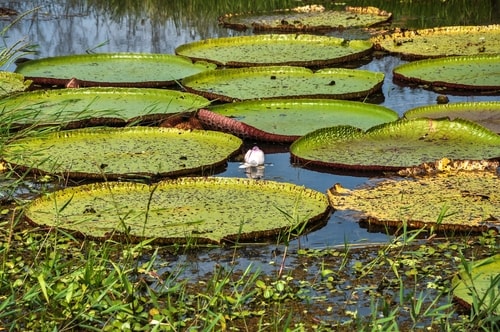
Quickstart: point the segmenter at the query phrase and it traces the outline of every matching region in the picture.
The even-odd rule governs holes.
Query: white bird
[[[252,167],[263,166],[265,162],[265,157],[264,153],[259,147],[255,146],[253,148],[247,151],[244,157],[244,164],[239,167],[241,168],[245,168]]]

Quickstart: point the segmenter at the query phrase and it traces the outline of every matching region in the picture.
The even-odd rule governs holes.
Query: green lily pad
[[[354,7],[348,6],[342,11],[325,10],[324,6],[318,5],[309,5],[285,10],[279,10],[265,13],[225,14],[219,18],[219,23],[225,27],[239,30],[243,30],[251,28],[256,31],[270,31],[303,32],[310,32],[327,31],[358,27],[366,27],[375,26],[385,22],[391,19],[392,14],[374,7]]]
[[[500,25],[490,25],[488,26],[465,26],[439,27],[427,29],[413,30],[405,30],[399,29],[388,34],[384,34],[371,38],[377,49],[383,50],[395,54],[401,54],[404,59],[414,59],[431,58],[449,56],[485,54],[496,54],[500,53]]]
[[[75,55],[54,57],[28,61],[17,66],[16,72],[22,74],[37,84],[48,85],[57,85],[64,86],[73,78],[77,79],[81,87],[98,86],[133,87],[158,87],[172,85],[183,78],[201,72],[216,69],[215,65],[204,62],[193,63],[190,59],[179,56],[163,54],[121,53],[109,53],[107,54],[93,54]]]
[[[209,131],[191,131],[168,128],[136,127],[126,128],[94,128],[64,131],[18,140],[6,146],[3,152],[3,159],[12,165],[40,173],[58,174],[75,178],[117,179],[122,178],[153,177],[176,176],[195,173],[211,174],[226,164],[227,158],[239,150],[242,144],[240,139],[228,134]]]
[[[370,53],[372,49],[372,43],[364,40],[345,40],[341,38],[307,35],[273,34],[275,35],[263,35],[232,37],[204,40],[182,45],[176,48],[176,54],[186,56],[194,60],[206,60],[221,65],[235,67],[243,67],[269,65],[286,65],[310,67],[322,67],[358,59]]]
[[[143,238],[154,238],[163,243],[186,243],[194,240],[198,243],[217,243],[230,241],[251,242],[266,238],[274,237],[307,223],[309,228],[317,228],[324,225],[330,209],[326,196],[313,190],[287,183],[232,178],[181,178],[150,185],[122,182],[108,182],[64,189],[34,200],[26,210],[25,215],[32,223],[75,231],[94,238],[102,238],[127,235],[133,240],[139,240]]]
[[[360,70],[338,68],[322,69],[314,72],[308,68],[287,66],[266,66],[232,69],[225,69],[202,73],[188,77],[182,80],[182,84],[189,92],[198,93],[209,99],[216,99],[229,102],[241,100],[283,98],[325,98],[350,99],[363,98],[381,89],[384,78],[383,73]]]
[[[453,120],[453,119],[460,118],[475,122],[497,133],[500,133],[500,102],[494,101],[483,101],[481,102],[465,102],[423,106],[414,108],[409,110],[404,113],[404,118],[411,119],[422,117],[435,118],[440,118],[447,117]]]
[[[453,277],[452,282],[453,293],[454,297],[458,302],[469,310],[474,307],[474,301],[476,301],[474,309],[478,309],[488,315],[500,315],[500,298],[499,294],[500,272],[500,254],[495,255],[472,263],[466,268],[461,268],[458,274]],[[479,315],[481,313],[475,312]]]
[[[408,228],[432,228],[437,231],[483,232],[493,228],[500,231],[500,193],[498,189],[499,178],[496,172],[473,172],[462,171],[458,172],[445,172],[434,175],[402,180],[394,179],[385,180],[363,188],[352,190],[346,190],[337,185],[328,190],[328,197],[333,208],[337,210],[349,210],[349,214],[365,223],[372,225],[379,225],[397,227],[406,221]]]
[[[395,81],[405,82],[428,85],[429,88],[454,91],[459,90],[465,90],[480,91],[483,93],[498,93],[500,90],[500,54],[493,54],[491,55],[459,56],[434,59],[422,60],[400,65],[393,70],[393,76]]]
[[[300,138],[291,145],[290,150],[295,161],[312,166],[335,169],[368,170],[378,171],[383,170],[398,170],[405,167],[415,166],[425,162],[429,162],[446,157],[452,159],[468,159],[475,160],[500,158],[500,136],[474,123],[459,119],[452,121],[445,119],[414,119],[412,120],[402,120],[376,126],[364,132],[359,129],[348,126],[341,126],[319,129]]]
[[[16,92],[21,92],[27,90],[30,86],[32,82],[29,80],[25,80],[23,75],[15,73],[0,71],[0,98]]]
[[[90,121],[95,125],[100,125],[132,122],[139,118],[141,120],[165,118],[169,114],[187,111],[192,111],[211,103],[206,99],[197,95],[164,89],[132,88],[80,88],[78,89],[65,89],[41,91],[41,90],[23,93],[0,100],[0,107],[10,110],[23,110],[26,115],[19,124],[36,124],[40,125],[53,124],[64,124],[76,126],[83,126]]]
[[[198,113],[199,120],[210,128],[230,132],[236,136],[270,142],[292,142],[301,136],[307,133],[323,127],[339,125],[351,125],[359,128],[366,129],[382,123],[398,120],[398,114],[390,109],[377,105],[352,101],[346,101],[331,99],[274,99],[271,100],[247,101],[223,104],[209,107],[211,111],[226,117],[223,121],[218,121],[212,117],[203,117]]]

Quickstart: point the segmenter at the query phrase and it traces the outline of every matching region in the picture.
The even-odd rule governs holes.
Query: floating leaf
[[[203,123],[214,129],[226,131],[240,137],[272,142],[292,142],[304,134],[323,127],[339,125],[351,125],[359,128],[366,129],[378,124],[398,120],[398,114],[390,109],[377,105],[352,101],[346,101],[330,99],[274,99],[272,100],[246,101],[223,104],[210,107],[211,111],[224,116],[219,122],[216,118],[205,115],[201,110],[197,115]]]
[[[32,222],[38,225],[56,227],[81,233],[94,238],[121,236],[136,240],[144,238],[154,238],[163,243],[185,243],[194,240],[200,243],[217,243],[229,241],[246,241],[251,242],[266,238],[277,237],[283,232],[291,231],[305,223],[311,228],[317,228],[325,224],[330,209],[326,196],[321,193],[302,187],[286,183],[225,178],[180,178],[151,185],[122,182],[112,182],[93,184],[61,190],[34,200],[27,209],[25,215]]]
[[[357,27],[368,27],[377,25],[388,21],[392,16],[392,14],[374,7],[354,7],[348,6],[342,11],[325,10],[324,6],[316,5],[308,5],[287,10],[280,10],[264,13],[227,14],[219,18],[219,23],[226,27],[241,30],[252,28],[256,31],[271,31],[269,30],[292,32],[292,31],[309,32],[327,31]]]
[[[398,66],[393,71],[394,80],[404,82],[428,85],[429,88],[444,90],[457,91],[463,90],[480,91],[483,93],[498,93],[500,90],[500,54],[494,54],[492,55],[460,56],[416,61]]]
[[[285,65],[311,67],[322,67],[358,59],[370,53],[372,48],[372,42],[361,40],[345,40],[340,38],[310,35],[273,34],[275,35],[261,35],[208,39],[182,45],[176,48],[176,54],[187,56],[194,60],[206,60],[221,65],[235,67],[243,67],[269,65]]]
[[[32,82],[28,80],[25,80],[23,75],[15,73],[0,71],[0,98],[16,92],[21,92],[27,90],[30,86]]]
[[[500,280],[500,253],[493,256],[471,263],[466,269],[462,268],[457,275],[453,276],[452,283],[453,294],[460,304],[470,310],[474,305],[474,301],[478,307],[473,309],[480,309],[487,313],[496,315],[500,315],[500,292],[499,288]]]
[[[446,172],[435,175],[402,180],[394,179],[385,180],[368,187],[354,190],[338,190],[334,187],[327,192],[331,205],[337,210],[352,210],[351,214],[368,224],[398,227],[405,221],[410,228],[433,228],[437,230],[449,230],[481,232],[493,228],[500,230],[500,194],[498,190],[499,179],[495,172],[473,172],[462,171],[458,172]]]
[[[500,25],[491,25],[487,26],[458,26],[429,28],[431,29],[407,30],[400,29],[388,34],[383,34],[370,39],[376,45],[377,49],[381,49],[391,53],[400,54],[405,58],[410,59],[417,59],[450,56],[483,54],[496,54],[500,53]]]
[[[500,102],[496,101],[484,101],[482,102],[465,102],[445,104],[423,106],[411,109],[404,113],[404,118],[411,119],[422,117],[435,118],[440,118],[447,117],[453,120],[454,119],[460,118],[475,122],[497,133],[500,133]]]
[[[129,127],[127,128],[95,128],[65,131],[47,134],[31,138],[20,139],[6,146],[3,155],[4,160],[12,165],[42,173],[60,174],[64,176],[79,178],[115,179],[127,177],[160,176],[176,176],[195,173],[211,173],[225,165],[227,158],[240,149],[242,143],[240,139],[228,134],[209,131],[191,131],[168,128]]]
[[[291,145],[290,150],[295,160],[310,167],[314,166],[319,167],[361,170],[398,170],[405,167],[415,166],[425,162],[429,162],[446,157],[453,159],[473,159],[477,160],[500,158],[500,136],[476,124],[463,120],[456,120],[452,121],[445,119],[434,120],[430,119],[415,119],[413,120],[402,120],[376,126],[364,132],[356,128],[347,126],[341,126],[319,129],[300,138]]]
[[[384,74],[377,72],[339,68],[323,69],[314,72],[308,68],[287,66],[265,66],[234,69],[225,69],[202,73],[185,78],[182,83],[189,92],[198,93],[210,99],[218,99],[222,101],[233,101],[254,99],[291,98],[305,97],[316,98],[327,98],[348,99],[363,98],[381,89],[384,78]]]
[[[172,85],[183,78],[201,72],[215,69],[215,65],[201,62],[194,63],[188,58],[172,55],[163,54],[129,53],[109,53],[105,54],[88,54],[53,57],[28,61],[18,65],[16,72],[22,74],[37,84],[65,86],[72,78],[76,78],[82,87],[94,86],[137,87],[158,87]]]
[[[83,126],[90,121],[95,125],[104,125],[110,123],[119,123],[123,124],[139,119],[143,120],[164,118],[170,114],[187,111],[192,111],[209,104],[208,100],[197,95],[164,89],[132,88],[79,88],[81,89],[39,90],[19,94],[0,100],[0,107],[10,110],[22,110],[26,114],[22,121],[17,120],[17,124],[36,124],[40,125],[53,124],[63,124],[77,126]]]

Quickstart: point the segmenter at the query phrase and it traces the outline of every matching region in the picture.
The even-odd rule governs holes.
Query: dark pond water
[[[32,11],[9,29],[5,40],[8,45],[22,39],[38,45],[38,53],[34,58],[91,52],[126,52],[173,53],[175,48],[182,44],[206,38],[231,36],[252,33],[232,31],[218,26],[217,17],[225,13],[292,7],[308,3],[304,1],[270,0],[234,1],[202,0],[136,1],[129,0],[115,1],[92,0],[50,1],[36,0],[32,1],[0,1],[0,7],[9,7],[20,12]],[[393,26],[416,28],[453,25],[479,25],[500,23],[500,6],[496,0],[457,1],[422,0],[418,1],[403,0],[369,1],[346,1],[338,5],[372,5],[394,13]],[[348,188],[353,188],[372,180],[366,177],[360,177],[320,173],[291,166],[288,153],[267,154],[267,162],[273,165],[265,168],[265,179],[284,181],[306,186],[322,192],[337,182]],[[355,219],[347,215],[336,212],[331,217],[327,226],[300,239],[301,245],[318,248],[348,243],[387,242],[388,236],[381,233],[371,233],[360,227]],[[387,56],[372,61],[360,68],[386,73],[386,78],[383,87],[384,101],[380,104],[401,113],[412,107],[436,103],[437,93],[417,88],[402,87],[394,84],[391,75],[392,69],[403,62],[398,57]],[[459,96],[449,95],[449,102],[491,100],[499,100],[499,96]],[[240,177],[245,176],[238,163],[231,163],[221,176]],[[367,36],[360,31],[343,31],[332,35],[347,36]],[[2,29],[13,20],[3,16],[0,20]],[[333,7],[329,1],[325,6]],[[298,245],[296,240],[292,245]]]

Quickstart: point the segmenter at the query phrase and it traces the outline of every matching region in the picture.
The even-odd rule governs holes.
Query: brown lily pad
[[[364,223],[394,227],[401,226],[404,221],[411,228],[432,228],[438,231],[444,231],[448,230],[482,232],[492,228],[500,231],[500,193],[498,189],[499,180],[497,172],[489,172],[445,171],[432,176],[418,177],[414,179],[388,179],[360,189],[348,190],[337,185],[329,189],[328,197],[332,206],[337,210],[349,210],[352,215]]]
[[[464,55],[489,54],[496,54],[500,53],[500,25],[490,25],[488,26],[464,26],[440,27],[428,29],[412,30],[397,29],[391,33],[379,35],[370,39],[377,49],[386,51],[395,54],[400,54],[402,58],[412,60],[417,59]]]
[[[369,27],[378,25],[386,22],[391,19],[392,14],[374,7],[354,7],[348,6],[342,11],[326,10],[322,5],[308,5],[291,9],[262,13],[230,14],[225,14],[219,18],[219,23],[225,27],[239,30],[243,30],[252,28],[255,31],[307,32],[329,31],[357,27]]]

